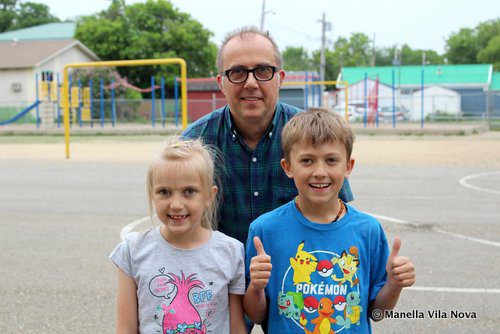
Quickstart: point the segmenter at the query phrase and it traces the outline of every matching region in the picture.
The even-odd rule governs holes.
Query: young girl
[[[217,188],[214,182],[214,161],[210,150],[198,140],[185,140],[170,138],[150,165],[147,177],[147,186],[150,208],[161,222],[160,227],[141,233],[130,233],[109,255],[118,268],[117,321],[116,333],[160,333],[165,334],[246,333],[243,317],[242,300],[245,291],[244,270],[244,251],[242,243],[219,232],[213,230],[217,206]]]

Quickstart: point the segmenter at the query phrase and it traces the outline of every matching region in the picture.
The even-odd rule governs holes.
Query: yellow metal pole
[[[65,147],[66,159],[70,159],[70,150],[69,146],[70,134],[69,106],[69,80],[68,73],[69,65],[64,66],[63,79],[63,91],[62,98],[64,123],[65,135]]]
[[[181,69],[181,94],[182,104],[181,108],[182,114],[182,126],[184,130],[187,126],[187,118],[188,120],[187,113],[187,68],[186,64],[184,60],[180,63]]]
[[[182,121],[183,130],[187,127],[187,66],[185,60],[181,58],[165,58],[163,59],[154,59],[132,60],[106,61],[93,62],[75,63],[68,64],[64,66],[63,92],[65,140],[66,148],[66,159],[70,159],[70,152],[69,143],[70,139],[69,108],[69,97],[68,92],[69,88],[68,77],[68,70],[71,68],[94,67],[112,67],[135,66],[153,65],[174,64],[179,64],[181,68],[181,75]]]
[[[346,121],[349,122],[348,104],[348,92],[349,86],[347,82],[344,82],[345,86],[345,113]]]

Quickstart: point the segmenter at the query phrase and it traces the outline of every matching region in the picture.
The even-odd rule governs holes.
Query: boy
[[[379,222],[372,217],[339,200],[338,193],[345,178],[349,176],[354,166],[354,160],[351,156],[354,137],[352,130],[340,115],[321,109],[312,109],[294,116],[282,131],[282,143],[284,154],[281,164],[287,176],[294,180],[299,195],[292,201],[259,217],[251,224],[246,249],[248,287],[244,299],[244,309],[252,321],[259,323],[267,316],[269,321],[269,334],[280,333],[335,333],[339,331],[362,333],[371,333],[370,318],[381,321],[385,311],[394,308],[403,287],[411,286],[415,280],[414,266],[407,257],[398,257],[401,241],[396,238],[390,255],[385,234]]]

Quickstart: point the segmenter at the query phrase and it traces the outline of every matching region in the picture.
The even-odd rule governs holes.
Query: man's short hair
[[[285,159],[290,161],[290,153],[293,145],[299,143],[310,143],[314,145],[338,141],[345,146],[348,161],[351,156],[353,145],[355,139],[353,131],[344,118],[344,117],[337,113],[323,108],[311,108],[306,111],[297,113],[285,126],[282,132],[282,146]]]
[[[244,26],[228,33],[224,38],[218,50],[216,62],[218,73],[222,73],[223,69],[222,58],[225,47],[229,41],[236,37],[243,39],[247,38],[253,35],[259,35],[264,37],[269,40],[273,47],[274,51],[276,64],[278,68],[281,68],[283,62],[281,53],[276,43],[268,31],[263,31],[258,28],[254,26]]]

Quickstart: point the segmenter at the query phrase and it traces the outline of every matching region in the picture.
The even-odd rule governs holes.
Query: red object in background
[[[188,91],[188,101],[187,105],[188,109],[188,118],[190,122],[194,121],[204,116],[214,110],[220,108],[226,104],[225,97],[222,92],[218,91]]]
[[[368,96],[368,106],[369,110],[367,116],[367,118],[368,122],[373,123],[375,122],[377,112],[378,108],[378,101],[379,81],[379,77],[377,76],[375,83]]]

